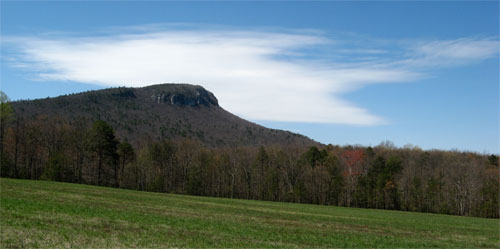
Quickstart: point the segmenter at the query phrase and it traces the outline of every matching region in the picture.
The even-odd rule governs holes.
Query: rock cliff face
[[[168,104],[179,106],[188,106],[192,107],[201,106],[218,106],[218,102],[215,96],[210,92],[199,86],[181,85],[169,84],[165,84],[160,88],[152,89],[153,93],[151,96],[151,100],[159,104],[163,103]]]

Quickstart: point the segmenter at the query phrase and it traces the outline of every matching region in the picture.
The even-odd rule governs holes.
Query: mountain
[[[139,144],[143,141],[165,139],[180,139],[187,138],[197,140],[212,147],[242,145],[247,146],[285,144],[308,145],[317,145],[318,143],[302,135],[286,131],[266,128],[238,117],[220,107],[214,94],[199,86],[184,84],[160,84],[139,88],[127,88],[123,87],[92,91],[43,99],[17,101],[12,103],[17,115],[25,119],[34,119],[40,116],[46,116],[50,118],[58,118],[71,122],[80,121],[90,124],[94,121],[103,120],[109,123],[115,130],[119,139],[126,139],[133,144]]]

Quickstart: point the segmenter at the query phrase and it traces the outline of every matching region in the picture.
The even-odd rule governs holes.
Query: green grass
[[[97,247],[101,248],[148,247],[285,247],[289,248],[336,247],[388,247],[392,248],[401,247],[477,248],[482,247],[499,248],[499,220],[490,219],[391,211],[257,201],[199,197],[145,192],[72,184],[41,181],[17,180],[1,178],[0,182],[1,188],[1,233],[0,247],[4,248],[41,247]]]

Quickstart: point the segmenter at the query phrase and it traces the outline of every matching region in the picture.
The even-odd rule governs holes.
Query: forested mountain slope
[[[118,137],[136,145],[150,141],[165,139],[173,140],[187,138],[200,141],[204,144],[214,147],[241,145],[245,146],[290,144],[303,145],[314,145],[318,143],[304,136],[286,131],[269,129],[242,119],[228,112],[218,105],[215,95],[200,86],[184,84],[161,84],[140,88],[113,88],[43,99],[12,102],[13,107],[17,116],[29,120],[49,118],[50,119],[62,119],[73,124],[78,123],[89,126],[93,121],[102,120],[110,124],[116,131]]]

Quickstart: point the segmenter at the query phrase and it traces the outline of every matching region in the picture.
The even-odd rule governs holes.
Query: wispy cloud
[[[409,66],[414,66],[429,67],[436,66],[445,67],[454,66],[466,64],[498,56],[500,45],[499,41],[497,39],[489,38],[458,38],[460,39],[437,41],[419,42],[412,46],[411,54],[411,58],[403,62],[405,62]]]
[[[191,30],[174,29],[160,30],[147,27],[142,32],[126,35],[114,33],[106,36],[36,38],[30,37],[7,37],[5,43],[18,53],[15,64],[29,66],[39,78],[46,80],[66,80],[115,86],[122,85],[138,87],[165,82],[190,83],[201,85],[215,93],[224,108],[245,118],[256,120],[295,122],[336,123],[356,125],[374,125],[386,122],[383,118],[341,98],[342,93],[353,91],[369,84],[408,82],[418,79],[423,73],[412,68],[416,64],[424,65],[431,62],[445,64],[459,59],[463,64],[467,61],[484,59],[497,55],[498,51],[491,47],[499,42],[493,40],[463,39],[452,41],[434,41],[413,46],[405,58],[387,60],[385,48],[344,48],[336,41],[318,32],[270,31],[243,31],[223,29]],[[311,54],[321,54],[321,48],[331,49],[339,51],[340,57],[324,58],[319,59]],[[345,62],[341,58],[351,53],[360,60]]]

